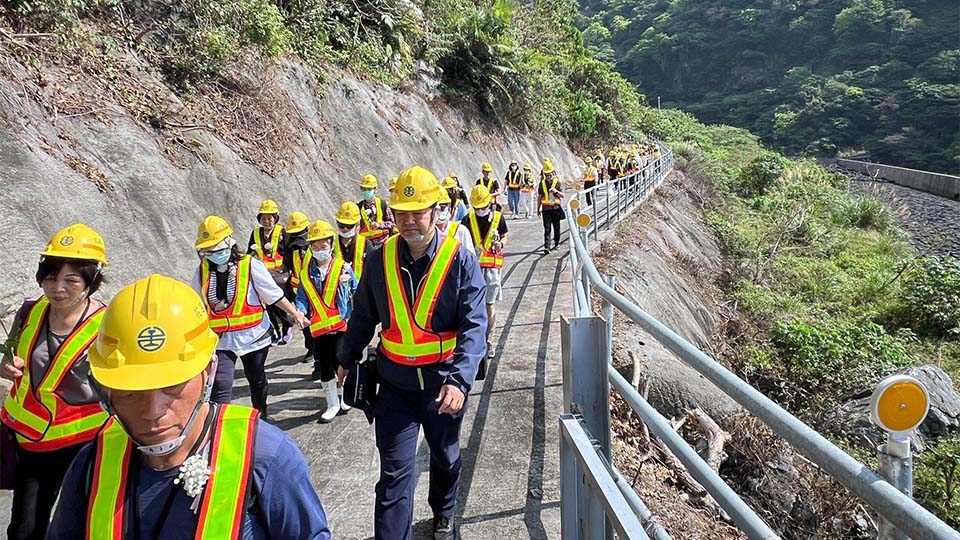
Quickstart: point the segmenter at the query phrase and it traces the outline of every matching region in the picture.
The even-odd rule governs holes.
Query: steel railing
[[[638,416],[750,539],[769,540],[779,537],[670,426],[667,421],[611,365],[613,312],[616,308],[787,441],[795,449],[851,491],[885,519],[916,540],[960,540],[959,533],[842,450],[616,291],[611,277],[602,277],[590,258],[588,246],[590,235],[597,241],[602,230],[610,230],[657,188],[673,167],[673,153],[661,144],[661,158],[648,165],[642,172],[582,191],[566,202],[575,317],[562,319],[564,409],[565,419],[575,418],[592,441],[599,461],[570,460],[570,442],[561,442],[561,462],[578,468],[561,485],[561,516],[565,538],[611,538],[615,526],[620,538],[670,538],[613,464],[610,448],[609,390],[611,385]],[[645,534],[629,535],[616,526],[624,521],[610,512],[622,512],[621,499],[644,527]],[[596,477],[602,473],[612,479],[617,491],[598,491]],[[595,293],[602,299],[604,318],[594,313],[591,301]],[[593,204],[585,205],[587,192],[593,195]],[[595,489],[572,489],[589,485]]]

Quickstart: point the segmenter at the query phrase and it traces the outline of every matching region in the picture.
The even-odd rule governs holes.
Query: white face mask
[[[352,229],[348,230],[345,230],[347,231],[341,230],[339,231],[339,235],[344,238],[352,238],[357,235],[356,234],[356,229]]]
[[[451,217],[451,212],[447,209],[445,210],[441,210],[438,215],[438,218],[437,218],[439,222],[445,222],[449,221]]]
[[[488,217],[490,213],[490,209],[488,208],[482,208],[484,209],[479,209],[475,211],[476,215],[479,217],[483,218]]]
[[[324,250],[317,250],[311,249],[312,254],[316,259],[320,261],[324,261],[328,260],[331,256],[332,250],[328,249]]]

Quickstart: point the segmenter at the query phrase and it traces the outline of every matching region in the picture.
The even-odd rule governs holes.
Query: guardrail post
[[[601,316],[589,316],[568,318],[561,315],[561,335],[564,413],[581,415],[587,430],[596,438],[606,458],[611,458],[610,428],[609,385],[607,366],[610,354],[606,323]]]
[[[593,217],[592,223],[593,227],[594,239],[598,241],[599,239],[598,233],[599,225],[597,209],[599,202],[597,195],[596,189],[594,187],[591,198],[593,203],[591,206]]]
[[[561,497],[561,537],[565,540],[581,539],[580,529],[579,506],[582,500],[581,473],[578,461],[566,438],[561,436],[560,445],[560,453],[561,483],[560,487]]]
[[[607,341],[609,349],[612,354],[613,329],[614,311],[614,306],[605,298],[603,298],[603,316],[606,321],[607,329]],[[614,275],[605,276],[604,281],[611,289],[615,288],[616,279]]]
[[[611,218],[610,195],[610,185],[608,182],[605,186],[605,213],[606,229],[609,231],[611,228]]]
[[[878,472],[880,476],[908,497],[912,497],[913,477],[913,462],[910,447],[909,435],[905,433],[894,434],[890,433],[885,445],[878,447]],[[878,524],[878,540],[909,540],[908,535],[898,529],[889,521],[879,515]]]

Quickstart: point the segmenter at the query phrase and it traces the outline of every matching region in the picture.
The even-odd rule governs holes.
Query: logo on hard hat
[[[416,192],[415,188],[411,185],[409,185],[404,188],[404,192],[403,192],[406,197],[412,197],[414,196]]]
[[[205,239],[207,239],[210,237],[210,233],[209,231],[205,231],[202,233],[202,237]]]
[[[75,242],[73,237],[68,235],[69,236],[65,236],[59,241],[60,245],[65,247],[71,245]]]
[[[156,326],[144,328],[138,335],[137,342],[139,347],[146,352],[154,352],[160,349],[165,343],[165,333],[163,329]]]

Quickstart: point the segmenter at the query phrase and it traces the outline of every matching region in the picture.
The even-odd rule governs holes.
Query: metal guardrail
[[[589,236],[599,239],[599,230],[609,230],[661,183],[674,165],[672,151],[661,144],[661,158],[635,174],[582,191],[566,202],[575,317],[561,319],[564,405],[565,420],[576,419],[593,444],[600,461],[571,460],[569,440],[561,442],[561,464],[568,464],[561,487],[561,520],[564,540],[612,538],[613,525],[622,539],[647,538],[665,540],[670,537],[612,464],[609,397],[611,382],[619,394],[751,540],[772,540],[780,537],[723,481],[644,398],[611,365],[613,309],[619,310],[684,361],[772,429],[798,451],[874,509],[881,518],[917,540],[960,540],[960,534],[907,496],[710,357],[614,290],[612,277],[602,278],[591,260],[588,249]],[[645,535],[619,528],[623,500],[643,526]],[[591,301],[595,292],[602,299],[604,318],[594,313]],[[597,479],[604,473],[614,480],[617,491]],[[594,204],[583,205],[591,193]],[[572,489],[590,484],[594,489]],[[605,484],[609,492],[596,488]]]

